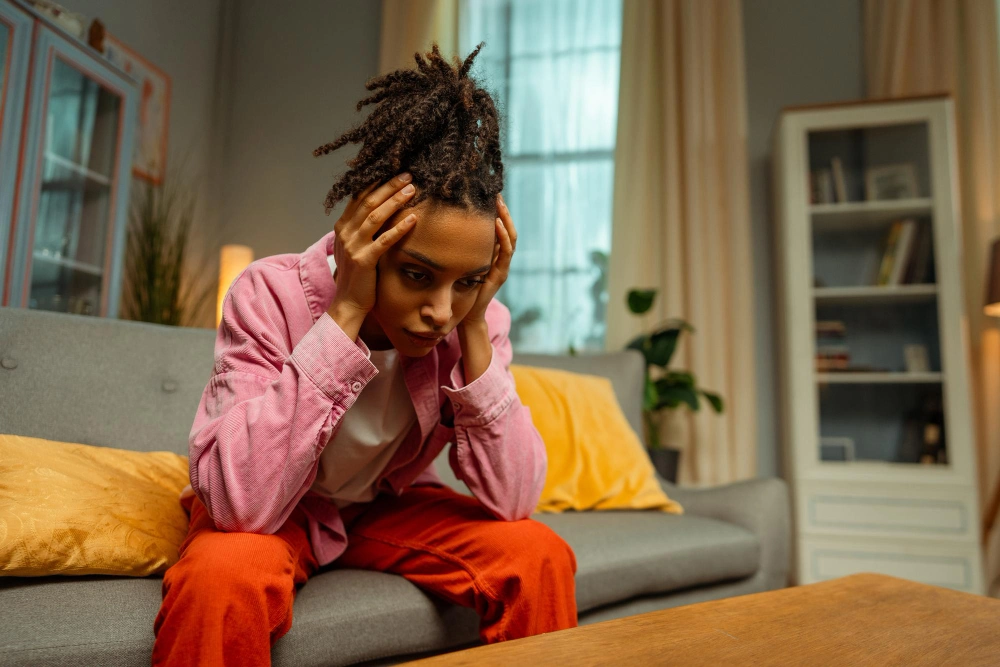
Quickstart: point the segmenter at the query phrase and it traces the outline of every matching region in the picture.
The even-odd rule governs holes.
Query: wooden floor
[[[669,609],[432,657],[407,664],[424,666],[591,665],[819,665],[954,665],[959,666],[1000,665],[1000,600],[983,597],[876,574],[859,574],[826,582]]]

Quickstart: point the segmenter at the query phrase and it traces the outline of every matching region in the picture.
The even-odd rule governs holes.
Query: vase
[[[647,450],[655,469],[660,476],[671,483],[676,484],[680,450],[669,448],[657,448]]]

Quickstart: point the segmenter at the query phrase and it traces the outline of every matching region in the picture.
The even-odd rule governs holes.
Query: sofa
[[[171,451],[186,455],[188,434],[198,402],[213,365],[214,330],[181,328],[24,309],[0,308],[0,433],[144,451]],[[779,479],[755,479],[713,488],[684,488],[659,480],[669,496],[683,504],[684,515],[633,511],[534,514],[573,546],[578,562],[576,581],[580,625],[654,610],[785,587],[789,564],[790,514],[787,486]],[[297,593],[293,627],[271,650],[274,665],[388,664],[478,644],[476,614],[426,594],[400,576],[371,571],[339,570],[317,574]],[[50,576],[42,577],[0,577],[0,665],[148,665],[154,640],[153,621],[160,604],[162,577]],[[517,355],[514,363],[558,368],[609,377],[631,426],[641,433],[642,358],[636,351],[582,356]],[[435,464],[443,479],[465,494],[469,491],[453,476],[444,453]]]

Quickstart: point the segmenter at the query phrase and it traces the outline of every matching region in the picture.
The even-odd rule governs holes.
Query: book
[[[846,337],[846,327],[844,322],[839,320],[818,320],[815,324],[817,338],[826,338],[839,339]]]
[[[812,173],[812,178],[811,199],[813,204],[822,204],[835,202],[832,172],[828,169],[819,169]]]
[[[933,250],[933,230],[929,224],[918,224],[918,229],[916,239],[904,280],[908,284],[921,284],[929,281],[929,272],[931,265]]]
[[[888,285],[899,285],[903,283],[903,279],[907,269],[912,259],[912,254],[913,250],[917,224],[915,220],[910,219],[902,221],[897,244],[894,251],[895,255],[889,280]]]
[[[846,184],[842,162],[839,157],[833,157],[831,163],[833,184],[835,197],[837,202],[847,202]]]
[[[902,221],[897,221],[892,224],[885,240],[884,249],[877,277],[876,284],[880,286],[888,285],[891,278],[900,234],[902,229]]]

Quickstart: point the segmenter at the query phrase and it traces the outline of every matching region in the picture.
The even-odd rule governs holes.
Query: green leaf
[[[682,403],[687,405],[694,411],[698,411],[700,407],[697,393],[692,387],[681,385],[665,385],[657,387],[659,396],[659,401],[655,409],[670,408],[678,408]]]
[[[717,394],[705,391],[701,392],[710,403],[715,411],[720,414],[724,411],[724,406],[723,399]]]
[[[645,352],[648,363],[654,365],[664,368],[668,365],[675,351],[681,330],[676,328],[670,328],[668,329],[662,329],[653,333],[649,338],[649,348]]]
[[[692,373],[684,371],[670,371],[664,375],[662,379],[666,380],[670,385],[681,385],[693,387],[696,383],[696,378]]]
[[[627,303],[631,312],[638,315],[647,312],[652,306],[658,291],[654,289],[650,290],[631,289],[627,295]]]
[[[635,349],[643,353],[648,341],[649,336],[643,334],[636,337],[630,341],[627,345],[625,349]]]
[[[656,385],[647,377],[645,386],[643,402],[645,410],[655,410],[659,401],[659,393]]]

